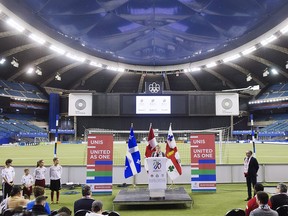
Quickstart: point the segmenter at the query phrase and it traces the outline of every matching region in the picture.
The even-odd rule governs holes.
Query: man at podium
[[[152,157],[165,157],[165,155],[163,151],[162,153],[160,146],[158,145],[156,145],[155,150],[157,150],[153,152],[151,156]]]

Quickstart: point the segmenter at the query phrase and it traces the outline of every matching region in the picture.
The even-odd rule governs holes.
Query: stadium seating
[[[8,81],[4,80],[0,80],[0,95],[11,97],[11,96],[26,99],[28,99],[48,100],[47,96],[43,93],[35,86],[29,84],[13,82]]]
[[[48,135],[46,131],[41,128],[37,127],[37,126],[32,124],[25,120],[5,119],[0,119],[0,144],[19,141],[17,139],[29,138],[42,137],[47,137]]]
[[[273,85],[266,89],[266,91],[261,94],[256,100],[252,100],[255,101],[262,101],[260,100],[279,98],[283,97],[288,96],[288,84],[284,83],[286,84],[277,84]]]

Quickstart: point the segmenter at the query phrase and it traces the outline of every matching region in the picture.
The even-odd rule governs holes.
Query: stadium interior
[[[189,133],[193,131],[216,130],[221,132],[222,137],[216,136],[216,142],[237,143],[250,143],[255,138],[256,143],[267,143],[288,144],[288,0],[246,0],[240,1],[218,0],[138,0],[57,0],[0,0],[0,146],[31,146],[59,142],[65,144],[87,144],[87,136],[90,131],[113,132],[115,142],[127,142],[131,122],[138,133],[134,133],[138,143],[147,141],[148,130],[151,123],[156,131],[158,141],[164,145],[169,125],[172,123],[177,143],[189,143]],[[172,103],[168,113],[136,113],[137,96],[168,96]],[[71,94],[92,94],[91,115],[77,116],[69,115],[69,98]],[[218,93],[239,95],[239,113],[235,115],[217,115],[216,97]]]

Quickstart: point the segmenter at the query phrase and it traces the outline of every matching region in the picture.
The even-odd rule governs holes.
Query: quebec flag
[[[128,178],[135,175],[140,172],[141,172],[141,159],[139,150],[137,144],[137,142],[134,135],[133,129],[131,126],[130,133],[128,143],[128,145],[125,162],[125,167],[124,174],[125,178]]]

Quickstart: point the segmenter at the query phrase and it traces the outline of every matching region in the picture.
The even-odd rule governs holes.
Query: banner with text
[[[92,193],[101,195],[102,194],[112,194],[112,179],[113,157],[113,134],[98,134],[96,135],[88,135],[87,156],[87,167],[86,182],[91,188]]]
[[[191,134],[190,138],[191,146],[191,188],[192,192],[216,192],[216,171],[215,148],[215,134]]]

